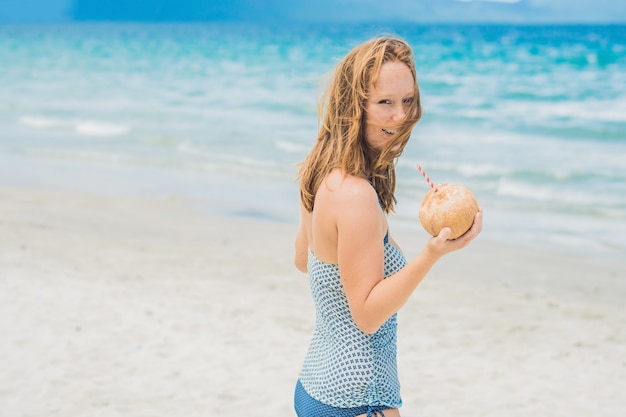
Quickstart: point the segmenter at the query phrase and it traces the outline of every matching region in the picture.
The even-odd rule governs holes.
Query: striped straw
[[[437,189],[431,180],[427,175],[420,165],[418,163],[417,167],[420,172],[434,191],[435,192],[437,192]]]

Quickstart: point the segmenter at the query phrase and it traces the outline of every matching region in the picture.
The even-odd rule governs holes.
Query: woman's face
[[[395,134],[410,108],[416,88],[413,76],[408,66],[400,62],[387,62],[382,65],[378,78],[370,87],[370,97],[366,105],[366,117],[365,140],[372,147],[376,149],[382,149],[385,145]]]

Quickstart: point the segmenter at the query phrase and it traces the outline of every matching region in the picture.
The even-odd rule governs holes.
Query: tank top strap
[[[384,238],[384,242],[385,246],[387,244],[389,239],[388,240],[389,231],[387,230],[385,235]],[[383,203],[379,196],[378,198],[378,203],[382,210],[383,207]]]

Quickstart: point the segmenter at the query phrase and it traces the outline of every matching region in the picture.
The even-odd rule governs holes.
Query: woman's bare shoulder
[[[358,203],[375,202],[377,205],[377,195],[373,187],[366,179],[351,175],[346,175],[339,170],[335,170],[328,174],[328,175],[319,190],[326,194],[337,203],[353,204]]]

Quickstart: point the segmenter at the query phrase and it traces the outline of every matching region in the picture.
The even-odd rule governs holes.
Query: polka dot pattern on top
[[[311,289],[316,308],[316,328],[299,378],[303,387],[310,396],[323,403],[334,407],[347,408],[366,406],[386,406],[392,408],[401,407],[400,386],[397,374],[396,352],[397,330],[397,318],[395,314],[373,334],[364,333],[357,327],[352,318],[339,273],[339,265],[323,263],[309,251],[308,267]],[[385,279],[406,265],[406,258],[397,248],[390,244],[385,235],[384,272]]]

